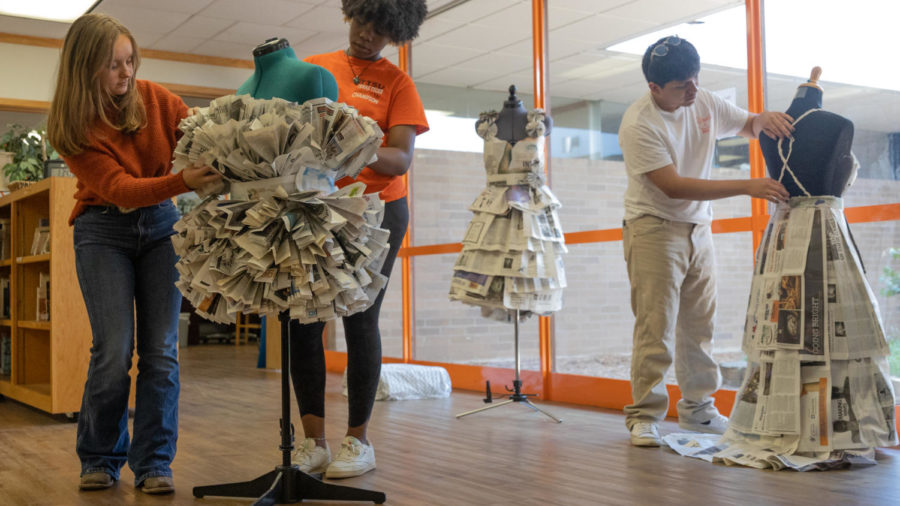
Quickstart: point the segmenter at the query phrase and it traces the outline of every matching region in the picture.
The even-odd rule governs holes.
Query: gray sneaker
[[[84,474],[81,477],[79,487],[82,490],[97,490],[109,488],[114,484],[115,480],[108,473],[101,471]]]
[[[728,418],[718,413],[713,418],[705,422],[700,423],[696,422],[690,422],[683,420],[679,420],[679,427],[682,429],[694,432],[716,434],[724,434],[728,427]]]
[[[292,456],[292,463],[297,465],[302,472],[314,474],[319,474],[324,472],[332,460],[330,450],[326,441],[325,447],[318,446],[315,439],[311,438],[305,438],[299,445]]]
[[[660,446],[660,438],[658,430],[658,426],[656,423],[642,422],[637,422],[631,427],[630,434],[631,444],[635,446],[644,447],[656,447]]]

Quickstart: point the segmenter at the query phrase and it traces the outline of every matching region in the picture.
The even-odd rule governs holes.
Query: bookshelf
[[[75,178],[51,177],[0,198],[0,237],[8,241],[0,250],[9,252],[8,256],[0,255],[0,296],[5,296],[3,279],[8,279],[8,314],[3,314],[0,304],[0,336],[9,337],[9,370],[0,369],[0,394],[52,414],[71,414],[79,411],[90,357],[91,331],[75,270],[72,228],[66,223],[74,203]],[[41,227],[49,229],[48,246],[33,250],[36,243],[35,235]],[[9,235],[2,234],[3,224],[8,224]]]

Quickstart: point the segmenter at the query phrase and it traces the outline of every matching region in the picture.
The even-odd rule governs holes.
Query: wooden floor
[[[715,465],[679,456],[668,450],[630,447],[622,413],[550,403],[539,404],[565,421],[559,425],[521,404],[512,404],[457,420],[453,414],[482,406],[481,394],[457,391],[449,399],[377,403],[369,432],[376,449],[378,469],[363,476],[340,481],[341,484],[384,491],[390,505],[530,505],[843,504],[887,505],[900,503],[900,450],[878,450],[879,465],[867,468],[815,473],[775,472]],[[8,400],[0,404],[0,505],[82,505],[185,504],[217,506],[250,504],[250,500],[191,496],[193,486],[249,480],[266,473],[280,463],[278,420],[280,412],[280,374],[256,369],[256,352],[249,346],[206,345],[182,349],[182,383],[180,434],[174,468],[176,494],[150,497],[133,489],[133,474],[126,467],[117,486],[104,491],[78,492],[79,463],[74,451],[75,425]],[[333,449],[340,444],[346,418],[346,400],[339,394],[340,376],[330,375],[327,400],[329,440]],[[662,425],[663,432],[677,431],[677,425],[669,420]]]

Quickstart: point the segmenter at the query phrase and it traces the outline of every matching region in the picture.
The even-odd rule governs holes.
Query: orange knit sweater
[[[181,133],[177,128],[179,121],[188,115],[188,108],[180,98],[159,85],[148,81],[137,80],[136,85],[143,98],[147,114],[147,125],[134,134],[126,134],[110,127],[98,119],[94,125],[90,144],[79,154],[63,158],[77,179],[76,203],[69,220],[70,224],[84,211],[85,207],[93,205],[114,205],[127,208],[143,207],[157,204],[176,195],[189,191],[180,173],[171,173],[172,152]]]

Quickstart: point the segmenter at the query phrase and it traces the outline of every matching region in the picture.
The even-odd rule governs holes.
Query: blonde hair
[[[110,16],[91,13],[82,16],[75,20],[68,31],[62,47],[57,75],[57,82],[48,117],[48,138],[52,146],[63,156],[79,154],[90,141],[97,118],[111,127],[127,133],[134,133],[146,124],[146,112],[141,95],[135,88],[135,77],[140,61],[138,47],[134,38],[126,27]],[[125,35],[130,40],[133,51],[133,72],[126,93],[120,96],[111,95],[101,80],[104,71],[108,68],[113,57],[114,44],[120,35]],[[109,118],[111,112],[115,117]]]

